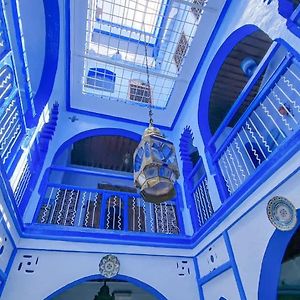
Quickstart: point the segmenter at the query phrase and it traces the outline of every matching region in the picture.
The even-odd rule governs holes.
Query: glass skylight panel
[[[146,70],[145,45],[147,52],[149,69],[151,74],[150,82],[153,105],[159,108],[165,108],[168,103],[174,84],[184,62],[206,4],[206,0],[175,1],[165,0],[89,0],[87,16],[85,52],[83,78],[83,92],[96,95],[102,95],[101,99],[114,99],[129,102],[140,102],[131,100],[128,92],[130,80],[145,80]],[[88,74],[94,74],[94,70],[101,68],[116,73],[113,92],[108,92],[108,88],[101,90],[101,86],[107,86],[98,78],[94,79],[88,78]],[[178,48],[184,31],[185,43],[184,50],[178,56]],[[195,18],[195,10],[200,11],[199,17]],[[95,87],[90,83],[95,83]]]

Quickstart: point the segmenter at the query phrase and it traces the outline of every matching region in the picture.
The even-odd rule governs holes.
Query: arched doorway
[[[134,278],[122,275],[118,275],[112,279],[105,279],[97,274],[89,277],[82,278],[56,291],[46,298],[45,300],[67,300],[71,299],[76,300],[86,299],[87,300],[102,299],[121,300],[127,299],[134,300],[142,299],[145,300],[167,300],[164,296],[155,289],[149,285]],[[106,298],[102,295],[106,294]],[[98,299],[94,297],[98,295]]]
[[[296,300],[300,299],[300,271],[299,273],[300,267],[300,226],[294,234],[287,247],[282,260],[281,266],[280,277],[279,281],[278,286],[277,296],[278,300]]]
[[[103,128],[80,133],[67,141],[59,148],[54,156],[51,166],[46,170],[39,190],[41,197],[33,220],[39,224],[53,224],[63,226],[100,230],[106,230],[118,232],[123,231],[151,233],[180,234],[183,227],[181,216],[178,209],[179,196],[159,206],[145,201],[139,194],[134,184],[133,177],[133,154],[141,137],[136,133],[121,129]]]
[[[198,110],[198,122],[201,133],[205,143],[207,145],[212,136],[216,131],[241,92],[248,82],[255,69],[260,63],[270,47],[272,40],[262,31],[254,25],[245,25],[232,33],[221,46],[210,65],[205,78],[201,92]],[[256,94],[261,84],[262,79],[260,78],[253,88],[239,112],[235,120],[241,115]]]
[[[277,229],[274,232],[268,243],[263,259],[259,281],[258,298],[260,300],[296,300],[300,299],[300,288],[299,290],[300,282],[299,272],[300,262],[300,211],[298,208],[297,213],[297,224],[291,231],[281,231]]]

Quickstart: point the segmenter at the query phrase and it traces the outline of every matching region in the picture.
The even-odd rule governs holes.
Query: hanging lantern
[[[144,132],[142,139],[134,153],[133,162],[134,160],[134,182],[144,200],[150,202],[157,204],[170,200],[176,196],[174,185],[179,176],[179,171],[176,158],[175,149],[173,143],[165,139],[157,128],[154,127],[153,119],[151,90],[148,61],[146,37],[146,31],[144,31],[145,41],[144,40],[145,50],[145,56],[147,81],[148,93],[144,96],[149,104],[149,126]]]
[[[159,130],[150,124],[144,133],[142,139],[134,153],[134,179],[135,185],[139,190],[141,195],[145,201],[157,204],[174,198],[176,194],[174,186],[175,181],[179,178],[179,172],[174,145],[163,137]]]

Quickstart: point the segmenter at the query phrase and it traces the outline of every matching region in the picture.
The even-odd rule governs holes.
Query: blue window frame
[[[102,68],[90,68],[88,72],[87,78],[86,81],[86,85],[90,88],[101,90],[109,92],[114,92],[116,78],[116,74],[113,72],[109,70]]]

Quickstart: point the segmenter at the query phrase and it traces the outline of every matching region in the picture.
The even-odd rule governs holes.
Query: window
[[[116,74],[111,71],[108,70],[103,68],[90,68],[87,75],[86,82],[86,86],[90,88],[97,89],[109,92],[114,92],[115,82],[116,78]]]
[[[183,60],[184,57],[187,51],[188,47],[188,41],[186,36],[184,32],[182,32],[177,46],[176,49],[174,56],[174,60],[178,71],[180,70]]]
[[[129,99],[135,101],[146,103],[150,103],[151,101],[151,90],[150,85],[142,81],[138,80],[130,80],[129,85]]]
[[[203,9],[206,4],[207,0],[193,0],[193,5],[196,5],[191,7],[191,10],[196,19],[199,20],[201,15],[203,14]]]

